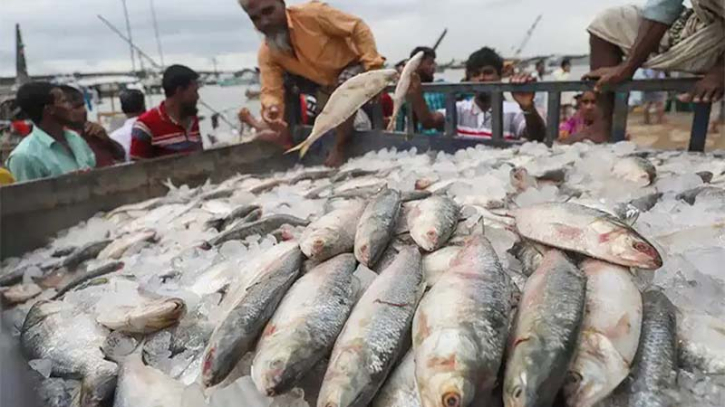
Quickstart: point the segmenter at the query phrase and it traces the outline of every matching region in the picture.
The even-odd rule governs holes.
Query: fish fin
[[[389,132],[393,132],[395,129],[397,117],[399,113],[399,108],[395,108],[392,115],[390,118],[390,121],[388,125],[387,130]]]
[[[306,140],[286,151],[285,150],[285,154],[288,154],[293,152],[302,150],[306,145],[307,141],[308,140]]]

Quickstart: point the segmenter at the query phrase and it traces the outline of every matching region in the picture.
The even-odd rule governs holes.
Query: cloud
[[[403,0],[369,0],[365,1],[333,0],[329,4],[362,17],[370,25],[376,37],[380,51],[391,60],[399,60],[417,45],[432,44],[444,28],[449,28],[449,34],[439,50],[440,60],[463,59],[474,50],[485,45],[492,46],[509,55],[521,42],[537,15],[543,14],[543,19],[523,53],[527,55],[554,53],[586,53],[588,49],[587,25],[598,11],[606,7],[630,3],[632,0],[611,0],[596,2],[576,0]],[[14,75],[14,24],[21,24],[31,74],[105,70],[130,70],[129,46],[100,22],[96,15],[101,14],[126,33],[121,0],[76,0],[72,2],[58,2],[54,0],[3,0],[0,22],[0,75]],[[220,69],[238,69],[255,65],[256,50],[261,39],[235,0],[154,0],[166,63],[179,62],[201,69],[210,69],[215,57]],[[134,41],[146,52],[158,60],[158,56],[150,10],[150,0],[127,0]],[[302,1],[288,1],[289,5]]]

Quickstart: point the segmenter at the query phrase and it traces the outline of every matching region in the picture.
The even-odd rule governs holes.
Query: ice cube
[[[46,379],[50,378],[52,371],[52,361],[47,359],[35,359],[28,362],[30,367],[37,372]]]
[[[558,188],[551,185],[545,185],[539,189],[533,188],[529,188],[517,196],[515,200],[516,204],[521,208],[549,202],[554,202],[557,200],[558,192]]]
[[[219,252],[224,258],[229,259],[240,257],[245,254],[247,250],[243,243],[237,240],[234,240],[223,243],[219,250]]]

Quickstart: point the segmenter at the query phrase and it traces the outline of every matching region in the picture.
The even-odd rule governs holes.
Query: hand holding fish
[[[535,92],[512,92],[512,95],[515,101],[518,103],[522,110],[527,111],[531,110],[534,106]],[[517,74],[512,77],[510,81],[513,84],[524,84],[533,82],[537,82],[535,78],[529,74]]]

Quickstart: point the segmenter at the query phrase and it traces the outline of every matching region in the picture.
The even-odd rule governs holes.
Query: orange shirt
[[[283,74],[289,72],[306,78],[322,86],[334,86],[341,71],[349,65],[358,62],[367,70],[379,68],[384,65],[384,58],[378,53],[373,35],[370,29],[360,18],[347,14],[328,5],[317,1],[286,8],[291,44],[294,49],[294,56],[270,49],[265,41],[259,49],[258,60],[261,76],[261,102],[264,109],[276,104],[282,112],[284,108],[284,97]]]

